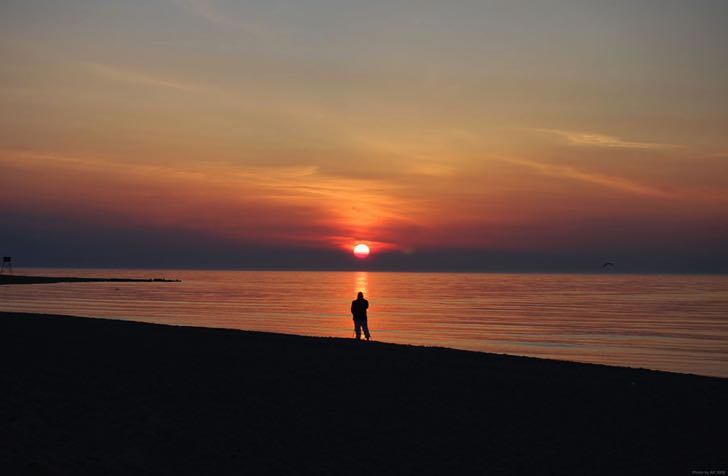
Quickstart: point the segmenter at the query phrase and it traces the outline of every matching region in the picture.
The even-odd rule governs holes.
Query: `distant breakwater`
[[[105,278],[101,277],[97,278],[85,277],[57,277],[35,276],[7,275],[0,275],[0,285],[21,284],[42,284],[74,282],[182,282],[178,279],[154,278]]]

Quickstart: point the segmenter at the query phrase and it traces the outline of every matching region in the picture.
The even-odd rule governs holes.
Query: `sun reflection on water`
[[[368,273],[364,271],[360,271],[355,273],[355,286],[354,295],[359,292],[363,292],[366,298],[369,293],[369,286]]]

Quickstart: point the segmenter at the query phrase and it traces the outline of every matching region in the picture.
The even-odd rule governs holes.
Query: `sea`
[[[39,312],[189,326],[214,327],[306,335],[350,338],[354,335],[349,305],[360,290],[370,302],[369,325],[375,341],[405,344],[447,347],[476,351],[643,368],[728,378],[728,276],[702,275],[539,274],[275,271],[225,271],[141,269],[53,269],[26,269],[17,274],[52,276],[163,278],[182,280],[178,282],[94,283],[70,283],[0,286],[0,311]]]

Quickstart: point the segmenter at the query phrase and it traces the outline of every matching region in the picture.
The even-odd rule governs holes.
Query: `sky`
[[[625,272],[728,272],[728,3],[722,0],[521,1],[517,0],[389,1],[309,0],[116,0],[4,0],[0,6],[0,252],[19,266],[51,266],[532,271],[599,271],[606,260]],[[373,250],[367,260],[354,259],[350,249],[361,241]]]

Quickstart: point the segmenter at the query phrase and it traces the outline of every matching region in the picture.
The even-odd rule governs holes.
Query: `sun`
[[[353,252],[356,257],[361,259],[365,258],[370,254],[370,250],[368,246],[365,244],[359,243],[361,244],[357,244],[353,249]]]

